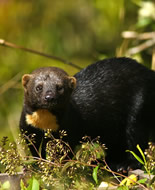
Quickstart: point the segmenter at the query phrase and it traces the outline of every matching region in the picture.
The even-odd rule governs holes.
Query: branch
[[[140,52],[154,45],[155,43],[155,38],[151,38],[153,39],[148,40],[141,44],[135,47],[129,49],[127,52],[128,55],[132,55]]]
[[[142,33],[138,33],[134,31],[125,31],[123,32],[122,33],[122,37],[126,39],[132,39],[136,38],[140,40],[147,40],[148,39],[155,38],[155,32],[148,32]]]
[[[12,48],[20,49],[26,51],[30,53],[32,53],[42,56],[52,59],[59,61],[65,64],[67,64],[80,70],[81,69],[82,69],[81,67],[68,61],[56,56],[51,55],[43,53],[44,52],[41,52],[31,49],[20,46],[17,45],[6,41],[4,39],[0,39],[0,45]]]

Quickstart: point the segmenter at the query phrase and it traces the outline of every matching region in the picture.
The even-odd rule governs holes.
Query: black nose
[[[48,92],[45,96],[45,100],[49,102],[53,100],[54,98],[53,94],[51,93],[53,92]]]

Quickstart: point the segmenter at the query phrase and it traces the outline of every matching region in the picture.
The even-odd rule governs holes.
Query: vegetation
[[[20,181],[21,189],[24,190],[32,190],[35,186],[34,190],[41,189],[73,189],[94,189],[98,187],[103,180],[108,186],[113,186],[118,187],[119,190],[126,188],[127,189],[135,189],[139,187],[148,190],[148,188],[152,190],[155,186],[155,178],[146,183],[146,179],[138,181],[136,176],[132,175],[120,182],[126,176],[112,171],[106,162],[105,158],[105,154],[106,146],[99,143],[99,137],[93,140],[89,137],[83,137],[81,144],[81,148],[74,154],[70,147],[67,143],[63,141],[63,137],[67,135],[65,131],[60,131],[60,139],[55,139],[52,135],[49,129],[46,134],[46,138],[51,138],[47,145],[46,152],[47,150],[47,158],[46,160],[42,158],[39,152],[38,153],[39,157],[32,157],[29,152],[26,144],[24,138],[20,135],[16,143],[10,143],[6,137],[1,140],[0,149],[1,149],[0,162],[3,167],[3,171],[13,175],[18,171],[22,169],[25,174],[24,178]],[[151,144],[149,148],[146,152],[146,159],[142,152],[142,157],[143,157],[147,166],[147,170],[148,174],[155,174],[155,145]],[[33,136],[27,136],[27,138],[33,146]],[[5,183],[1,186],[8,185],[9,188],[9,183]]]

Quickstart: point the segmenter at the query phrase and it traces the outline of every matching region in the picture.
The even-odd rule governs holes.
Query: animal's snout
[[[52,101],[53,99],[54,101],[54,93],[53,95],[52,91],[48,91],[45,96],[45,100],[48,102]]]

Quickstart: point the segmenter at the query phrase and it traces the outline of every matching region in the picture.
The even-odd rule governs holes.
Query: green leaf
[[[33,178],[33,181],[32,190],[39,190],[39,183],[37,179]]]
[[[10,188],[10,183],[11,182],[7,181],[3,183],[2,188],[2,189],[6,189],[5,190]]]
[[[137,147],[137,148],[142,156],[144,161],[145,164],[146,162],[145,156],[142,150],[138,144]]]
[[[141,179],[137,181],[137,182],[141,184],[145,184],[145,183],[147,180],[147,178],[143,178],[145,179]]]
[[[126,151],[126,152],[130,152],[140,163],[144,165],[144,163],[140,157],[136,155],[133,151],[127,150]]]
[[[150,18],[143,18],[139,19],[139,21],[137,23],[137,27],[142,28],[143,28],[149,25],[150,23],[151,25],[152,19]]]
[[[23,180],[21,178],[20,185],[21,190],[27,190],[27,189],[24,184]]]
[[[93,175],[92,173],[93,178],[97,185],[98,183],[98,181],[97,174],[99,166],[96,166],[93,170]]]
[[[37,179],[34,178],[36,177],[32,177],[29,181],[29,185],[27,189],[28,190],[39,190],[39,183]]]
[[[123,186],[118,187],[117,190],[129,190],[128,186],[123,185]]]

